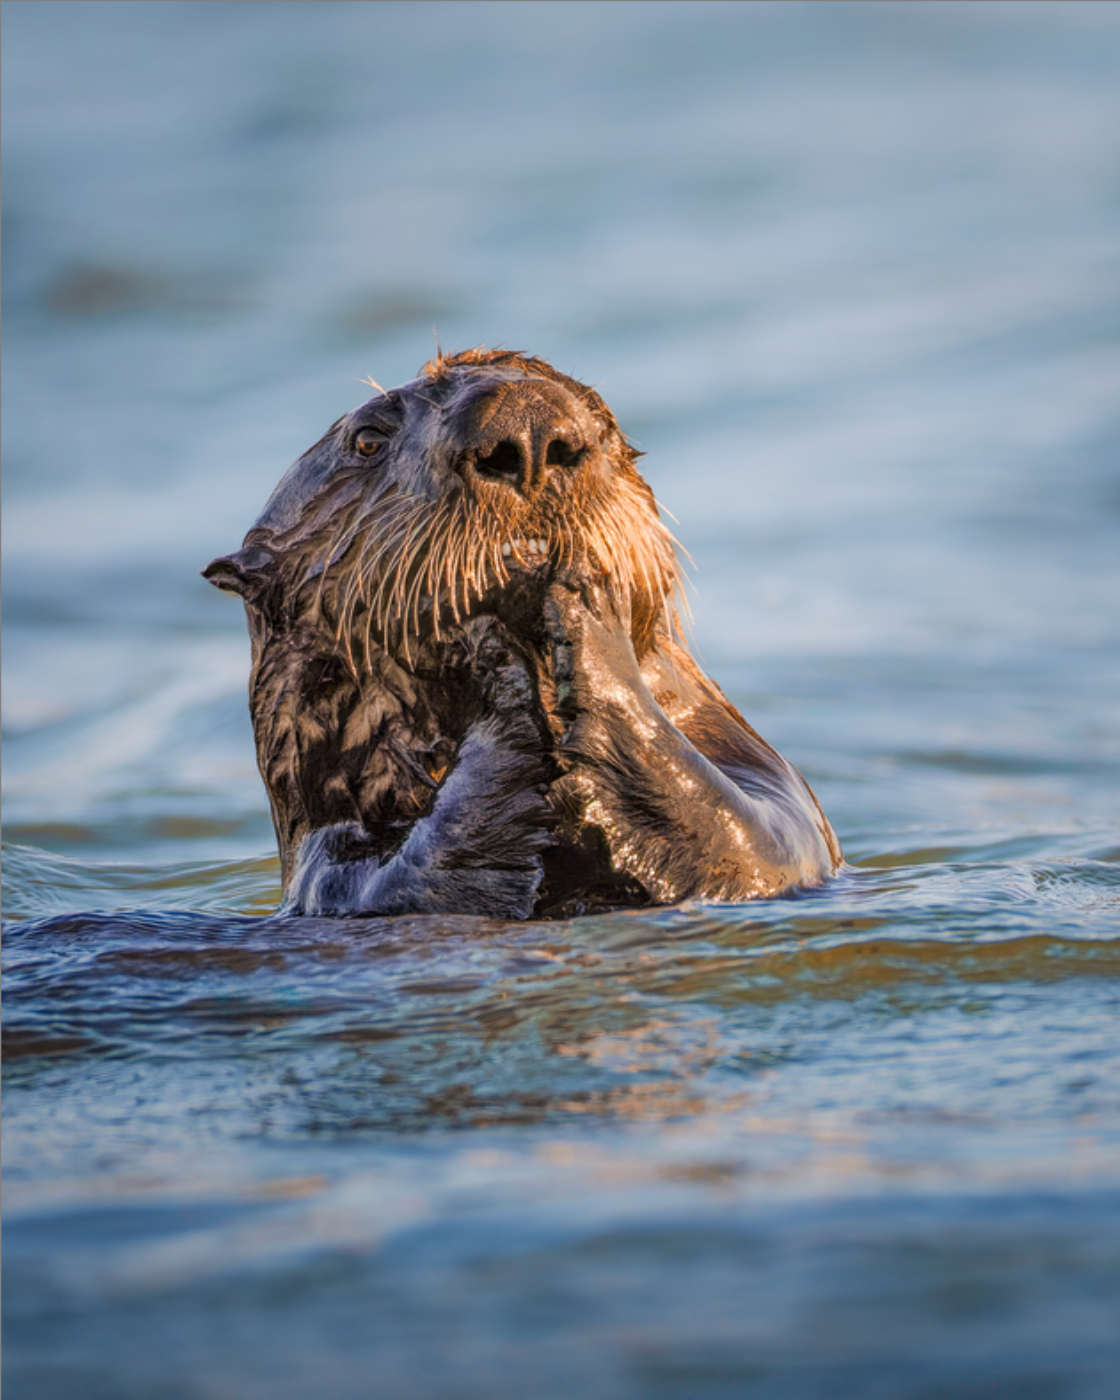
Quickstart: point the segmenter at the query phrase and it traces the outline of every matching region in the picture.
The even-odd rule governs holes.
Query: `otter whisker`
[[[502,541],[492,526],[488,530],[488,538],[484,547],[492,565],[498,586],[503,587],[508,583],[510,575],[501,551]]]
[[[457,510],[452,515],[448,530],[448,539],[444,548],[444,580],[447,586],[450,604],[455,623],[459,624],[462,615],[459,604],[458,585],[461,574],[456,562],[462,548],[462,526]]]
[[[473,563],[472,554],[471,521],[464,501],[461,496],[456,503],[456,519],[457,523],[454,570],[461,598],[461,610],[464,615],[469,614]]]
[[[405,579],[408,591],[405,601],[405,620],[407,625],[408,613],[412,614],[412,630],[418,637],[420,630],[420,607],[426,581],[429,595],[432,593],[432,583],[438,563],[439,545],[443,538],[446,527],[446,507],[441,501],[422,523],[423,529],[412,541]],[[436,635],[439,635],[438,616],[434,622]]]
[[[359,539],[359,522],[355,514],[350,514],[343,522],[341,529],[336,533],[326,554],[326,560],[321,572],[315,602],[317,608],[322,606],[329,585],[333,587],[340,573],[348,588],[353,580],[353,574],[361,568],[361,548],[356,562],[350,570],[343,567],[345,560]],[[345,610],[345,596],[335,600],[340,613]]]
[[[470,550],[468,561],[468,576],[470,589],[477,597],[481,597],[484,590],[481,581],[481,571],[479,553],[479,545],[475,541],[475,547]],[[468,607],[469,605],[469,593],[468,596]]]
[[[326,553],[326,559],[319,576],[319,583],[316,591],[314,607],[316,612],[321,612],[323,605],[325,588],[333,567],[342,561],[353,545],[356,533],[356,522],[352,515],[334,537]],[[341,547],[345,540],[345,548]]]
[[[415,561],[418,545],[418,531],[422,530],[426,522],[417,519],[411,522],[403,545],[400,559],[392,571],[395,588],[391,598],[393,618],[399,623],[406,659],[411,666],[412,660],[408,614],[410,603],[410,579]]]
[[[695,561],[689,551],[680,541],[675,534],[662,524],[661,528],[664,538],[673,551],[682,555],[692,569],[696,568]]]
[[[408,565],[413,574],[413,581],[408,585],[408,575],[402,588],[407,587],[404,610],[406,627],[409,612],[413,620],[412,632],[418,636],[420,628],[420,604],[425,576],[424,564],[418,561],[420,554],[418,541]],[[424,538],[429,571],[433,552],[432,537],[439,515],[438,511],[426,523],[426,534]]]
[[[373,670],[372,649],[372,614],[367,612],[367,621],[363,636],[363,643],[365,662],[365,675],[371,675]]]
[[[381,575],[380,587],[374,588],[374,567],[378,559],[385,554],[385,532],[381,533],[366,541],[361,572],[363,579],[356,581],[356,587],[360,587],[367,612],[367,627],[371,627],[381,605],[381,594],[388,585],[389,579],[388,571]],[[370,572],[370,598],[365,598],[364,577],[367,567]],[[385,627],[379,627],[383,634]]]
[[[354,659],[351,642],[351,634],[348,628],[346,633],[339,637],[336,637],[336,641],[340,641],[344,647],[348,670],[356,681],[360,679],[359,672]]]
[[[428,562],[424,577],[426,590],[430,598],[433,631],[436,641],[441,640],[440,617],[440,604],[438,580],[440,552],[435,546],[438,540],[441,550],[446,539],[449,523],[446,501],[441,501],[439,509],[433,521],[428,551]]]
[[[377,578],[377,569],[389,548],[397,543],[402,525],[402,514],[406,522],[410,515],[398,508],[386,523],[387,527],[370,533],[365,542],[360,568],[357,572],[357,595],[361,598],[365,612],[365,624],[362,638],[367,673],[372,670],[372,656],[374,621],[377,615],[378,595],[373,588]],[[355,595],[351,592],[351,623],[356,619]],[[388,575],[382,573],[381,581],[382,587]]]
[[[345,592],[340,603],[338,621],[335,635],[336,641],[344,644],[348,668],[357,679],[358,671],[354,658],[351,640],[355,629],[358,599],[366,603],[364,586],[366,565],[364,548],[348,580]],[[367,646],[367,671],[369,662]]]
[[[395,611],[399,612],[401,580],[406,577],[407,562],[410,558],[409,550],[417,528],[422,518],[431,508],[429,501],[420,501],[398,523],[392,540],[393,556],[387,561],[389,566],[383,568],[378,586],[370,603],[371,624],[376,617],[378,630],[382,637],[387,637],[389,616]],[[383,558],[390,552],[384,546],[379,552],[379,557]]]
[[[621,592],[633,595],[634,580],[629,549],[620,535],[619,527],[608,505],[597,523],[599,527],[599,537],[604,543],[604,551],[611,564],[611,571]]]
[[[353,625],[356,597],[360,597],[363,603],[370,605],[366,595],[366,588],[370,581],[378,556],[385,552],[393,534],[399,531],[403,516],[406,520],[412,513],[411,503],[397,499],[389,501],[386,515],[378,520],[377,528],[367,532],[362,544],[360,555],[348,581],[342,604],[344,619],[348,625]]]
[[[460,525],[456,556],[456,572],[461,600],[461,610],[464,615],[469,614],[471,589],[470,582],[470,557],[472,544],[470,522],[465,511],[460,508],[459,515]]]
[[[439,558],[441,566],[442,582],[446,587],[449,606],[455,623],[459,624],[462,615],[457,591],[458,575],[456,564],[456,556],[461,547],[460,541],[461,529],[458,506],[456,502],[448,508],[448,523]]]
[[[576,566],[576,550],[574,533],[569,521],[565,518],[563,522],[563,538],[561,542],[561,557],[562,567],[566,570],[573,570]]]

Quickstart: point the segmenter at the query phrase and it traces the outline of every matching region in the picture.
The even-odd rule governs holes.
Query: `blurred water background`
[[[3,11],[5,1374],[11,1397],[201,1400],[370,1397],[884,1397],[1115,1397],[1120,1363],[1120,16],[1118,5],[15,3]],[[207,560],[236,546],[284,468],[365,390],[409,379],[434,348],[433,327],[448,350],[481,343],[525,349],[598,386],[643,450],[645,471],[693,557],[695,637],[708,668],[757,728],[807,774],[855,869],[811,898],[513,927],[464,918],[277,924],[278,866],[246,712],[248,648],[241,606],[197,577]],[[96,909],[150,913],[44,928],[41,916]]]

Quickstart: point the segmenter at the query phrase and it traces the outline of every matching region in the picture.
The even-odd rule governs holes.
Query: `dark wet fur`
[[[286,475],[238,553],[212,563],[206,576],[245,599],[254,647],[250,700],[261,770],[269,792],[282,860],[287,909],[307,913],[457,912],[516,918],[567,914],[602,906],[675,902],[686,897],[751,898],[821,881],[838,866],[840,848],[801,776],[754,733],[695,664],[680,641],[673,604],[678,576],[673,544],[613,415],[596,393],[538,360],[511,352],[473,351],[429,363],[420,380],[374,398],[338,422]]]

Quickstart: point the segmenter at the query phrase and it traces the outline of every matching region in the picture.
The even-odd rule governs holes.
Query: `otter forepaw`
[[[400,848],[381,862],[373,852],[373,840],[357,823],[341,823],[308,833],[298,849],[285,903],[284,912],[326,916],[391,915],[410,913],[468,913],[512,919],[530,918],[543,877],[542,855],[557,820],[545,796],[551,774],[535,724],[526,714],[494,712],[471,727],[446,778],[440,786],[430,813],[414,823]]]
[[[281,912],[328,916],[359,912],[380,868],[369,834],[356,822],[336,824],[309,832],[298,847]]]
[[[604,589],[596,589],[590,598],[565,586],[554,585],[545,601],[545,623],[551,646],[550,660],[555,691],[557,715],[569,725],[602,713],[603,708],[633,710],[635,697],[646,693],[630,634],[629,606]]]
[[[490,615],[483,615],[467,621],[456,641],[454,652],[454,666],[471,674],[483,713],[510,714],[529,711],[535,703],[536,695],[527,660],[522,650],[512,641],[506,628],[500,620]]]

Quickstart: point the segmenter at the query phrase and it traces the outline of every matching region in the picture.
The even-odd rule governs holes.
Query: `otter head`
[[[643,656],[667,621],[678,576],[672,538],[659,519],[652,494],[634,467],[637,456],[599,394],[537,359],[515,352],[474,350],[429,362],[416,380],[375,396],[338,421],[285,475],[237,553],[215,560],[204,572],[210,582],[244,597],[255,641],[298,628],[330,633],[357,678],[377,648],[410,667],[417,655],[466,618],[486,610],[527,619],[546,582],[560,580],[612,590],[629,606],[635,650]]]

